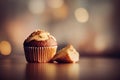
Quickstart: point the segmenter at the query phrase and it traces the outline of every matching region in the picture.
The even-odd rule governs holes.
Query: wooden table
[[[101,58],[80,58],[80,62],[79,63],[71,64],[65,64],[47,63],[27,63],[24,57],[24,55],[17,55],[5,57],[0,56],[0,80],[120,80],[120,59]]]

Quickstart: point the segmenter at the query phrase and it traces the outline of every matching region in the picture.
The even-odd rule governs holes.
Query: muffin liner
[[[36,63],[34,62],[39,63],[49,62],[53,57],[56,53],[57,46],[53,46],[55,47],[24,47],[25,55],[25,59],[26,57],[27,62],[32,63]]]

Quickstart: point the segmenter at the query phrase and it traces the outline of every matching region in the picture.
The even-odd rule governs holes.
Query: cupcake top
[[[57,42],[55,38],[51,35],[49,35],[51,34],[43,30],[37,30],[32,33],[31,34],[24,42],[24,46],[33,47],[44,47],[57,46]]]

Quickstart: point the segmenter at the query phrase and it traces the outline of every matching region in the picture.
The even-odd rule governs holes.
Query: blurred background
[[[120,35],[119,37],[120,31],[120,15],[119,17],[120,11],[120,4],[119,6],[120,1],[118,0],[0,0],[0,56],[15,55],[22,55],[24,54],[23,45],[24,40],[35,30],[38,29],[43,29],[49,32],[56,37],[58,44],[58,50],[63,47],[67,44],[72,44],[79,52],[81,56],[96,57],[111,57],[120,58]]]

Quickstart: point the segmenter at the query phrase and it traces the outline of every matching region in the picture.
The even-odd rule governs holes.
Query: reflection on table
[[[100,58],[80,58],[80,61],[77,63],[71,64],[73,63],[68,64],[64,64],[50,63],[27,63],[24,56],[23,55],[21,56],[15,56],[1,57],[0,55],[0,80],[120,80],[120,74],[119,70],[120,66],[120,59]]]
[[[28,63],[26,66],[26,79],[31,80],[35,80],[33,79],[38,80],[38,79],[45,80],[58,80],[56,79],[64,80],[62,79],[66,80],[70,80],[70,79],[74,80],[78,80],[79,78],[79,71],[80,73],[79,68],[80,70],[79,65],[78,63],[74,64],[53,64],[49,63],[51,64],[47,63],[37,64],[38,63],[33,64],[35,63]]]

